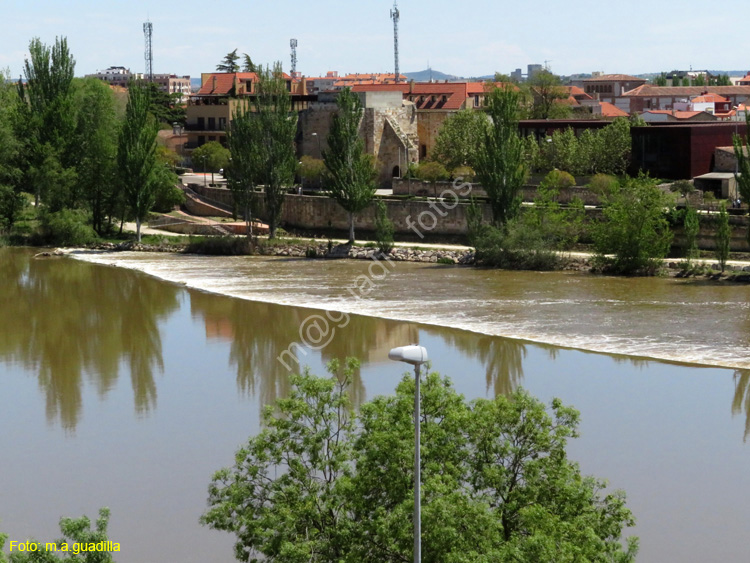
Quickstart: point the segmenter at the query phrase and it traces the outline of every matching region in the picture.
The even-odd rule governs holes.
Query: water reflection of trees
[[[313,352],[306,348],[292,345],[300,341],[300,326],[309,315],[326,315],[319,311],[219,296],[193,291],[191,295],[191,309],[194,315],[202,315],[205,324],[207,337],[221,339],[230,343],[230,363],[236,367],[238,388],[245,393],[258,396],[262,404],[270,404],[278,398],[286,396],[289,391],[289,370],[278,359],[283,353],[287,365],[294,371],[302,370],[313,356]],[[339,319],[339,313],[331,313],[331,340],[320,352],[322,361],[355,357],[365,364],[387,360],[388,349],[406,342],[417,342],[418,330],[414,325],[370,317],[350,316],[348,322]],[[365,387],[358,370],[349,388],[352,402],[359,405],[365,398]],[[287,350],[297,359],[292,360]]]
[[[47,419],[51,422],[57,420],[66,430],[73,430],[78,422],[82,405],[82,385],[85,375],[92,384],[102,397],[115,385],[123,363],[129,368],[136,411],[147,412],[156,405],[155,370],[163,370],[161,335],[157,324],[177,307],[177,289],[130,271],[102,267],[66,259],[35,259],[27,252],[6,250],[0,253],[0,275],[4,281],[0,299],[0,357],[20,363],[27,370],[36,372],[40,387],[45,393]]]
[[[437,333],[448,345],[453,347],[470,357],[475,358],[485,367],[486,392],[492,391],[495,396],[509,394],[519,386],[524,374],[523,369],[523,362],[527,354],[527,347],[523,342],[507,338],[477,334],[463,331],[429,328],[428,332]]]
[[[735,392],[732,404],[732,415],[745,415],[745,428],[743,440],[745,442],[750,434],[750,370],[735,370],[734,375]]]

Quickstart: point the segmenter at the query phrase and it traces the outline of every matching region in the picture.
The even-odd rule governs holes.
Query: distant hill
[[[460,81],[464,78],[453,75],[451,75],[432,69],[427,69],[416,72],[408,72],[402,73],[410,79],[416,82],[427,82],[431,79],[435,81]]]

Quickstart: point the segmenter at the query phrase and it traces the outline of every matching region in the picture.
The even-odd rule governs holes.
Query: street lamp
[[[206,186],[206,168],[207,156],[209,155],[202,155],[201,157],[203,161],[203,167],[204,185],[204,189]]]
[[[420,433],[420,366],[428,360],[426,348],[416,345],[392,348],[389,353],[389,359],[414,365],[415,371],[415,393],[414,412],[415,434],[414,481],[414,563],[421,563],[421,496],[420,492],[421,478]]]
[[[318,142],[319,156],[319,158],[323,159],[322,158],[322,154],[320,136],[315,132],[314,131],[311,135],[312,137],[316,137]]]

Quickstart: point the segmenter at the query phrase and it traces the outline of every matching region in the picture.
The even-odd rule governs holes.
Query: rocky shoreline
[[[331,246],[326,243],[310,243],[292,243],[280,245],[264,245],[255,247],[248,255],[289,257],[315,259],[354,259],[369,260],[373,259],[449,265],[476,266],[474,250],[448,250],[396,247],[385,256],[376,248],[342,244]],[[716,273],[719,268],[718,263],[705,263],[706,268],[714,271],[708,273],[686,271],[681,261],[670,260],[665,262],[665,271],[670,277],[685,278],[689,277],[750,283],[750,265],[744,266],[727,264],[725,274]],[[199,254],[204,253],[188,251],[184,245],[164,244],[147,244],[129,241],[120,243],[99,243],[86,247],[91,250],[109,252],[127,251]],[[592,263],[588,258],[579,256],[569,256],[561,269],[567,271],[592,272]],[[60,251],[39,253],[38,257],[61,255]]]

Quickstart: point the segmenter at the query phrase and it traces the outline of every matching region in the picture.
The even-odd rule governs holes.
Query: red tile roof
[[[646,82],[646,79],[640,78],[634,76],[623,74],[610,74],[606,75],[602,75],[595,77],[588,78],[583,80],[585,82],[607,82],[618,81],[620,82],[625,81],[629,82],[634,81],[641,81]]]
[[[602,101],[601,103],[600,101],[602,116],[607,117],[627,117],[629,114],[612,104],[611,103]]]
[[[412,83],[357,85],[353,86],[351,90],[360,92],[379,91],[401,91],[406,99],[414,102],[418,109],[458,110],[462,107],[468,98],[467,83],[445,82],[438,83]]]
[[[238,88],[244,84],[257,82],[258,78],[256,73],[237,72],[239,73],[211,73],[207,75],[203,75],[205,79],[200,89],[196,95],[228,95],[236,82]],[[291,76],[283,72],[283,76],[285,80],[291,80]]]
[[[709,93],[704,95],[696,97],[691,100],[693,102],[703,103],[718,102],[729,102],[729,100],[717,94]]]
[[[670,97],[674,98],[681,97],[700,96],[707,92],[714,93],[725,96],[732,96],[741,95],[750,96],[750,86],[701,86],[679,87],[662,87],[649,84],[644,84],[623,94],[623,96],[634,97]]]

